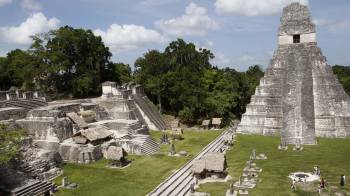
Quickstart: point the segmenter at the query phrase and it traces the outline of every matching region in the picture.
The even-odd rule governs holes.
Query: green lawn
[[[209,143],[221,133],[221,131],[209,131],[205,132],[193,131],[184,131],[184,140],[175,142],[176,151],[184,150],[189,153],[189,157],[168,157],[167,154],[169,149],[169,145],[163,145],[159,154],[152,156],[133,156],[129,155],[128,159],[133,161],[130,167],[123,169],[114,169],[106,168],[107,161],[103,160],[90,164],[80,165],[82,164],[66,164],[64,167],[64,176],[68,176],[70,181],[79,184],[79,188],[75,190],[60,189],[57,195],[60,196],[70,195],[79,196],[118,196],[141,196],[146,194],[154,188],[164,179],[171,174],[171,171],[180,167],[195,155],[205,146]],[[151,132],[153,137],[159,139],[161,135],[161,132]],[[54,181],[59,185],[61,181],[61,176]]]
[[[350,140],[342,139],[318,139],[318,145],[314,146],[306,146],[302,152],[293,152],[290,145],[288,151],[278,151],[279,137],[248,136],[244,135],[238,135],[236,144],[233,149],[227,152],[227,162],[229,169],[229,174],[233,177],[233,181],[226,183],[211,183],[203,184],[198,191],[210,193],[213,196],[225,195],[226,190],[229,188],[229,184],[238,179],[242,172],[246,162],[253,148],[259,153],[264,153],[268,156],[268,160],[256,160],[257,165],[263,169],[263,172],[259,174],[260,181],[255,189],[251,190],[249,195],[261,196],[316,195],[316,188],[309,192],[299,190],[293,193],[290,189],[290,181],[287,176],[291,173],[299,171],[308,172],[312,172],[314,164],[320,166],[322,175],[328,183],[327,189],[329,193],[340,192],[350,195],[350,182],[348,181],[343,189],[338,187],[340,175],[343,174],[350,177]],[[330,186],[334,186],[335,191],[330,190]]]

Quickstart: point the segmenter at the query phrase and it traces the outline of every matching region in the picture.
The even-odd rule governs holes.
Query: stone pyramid
[[[293,3],[284,8],[278,35],[278,47],[260,83],[251,99],[251,103],[246,108],[246,112],[242,117],[241,122],[238,127],[237,132],[242,134],[281,135],[281,141],[290,144],[300,143],[303,144],[316,144],[316,137],[343,138],[350,136],[350,99],[333,73],[330,65],[327,64],[326,59],[323,55],[321,49],[317,46],[315,25],[311,20],[311,15],[308,7],[297,3]]]

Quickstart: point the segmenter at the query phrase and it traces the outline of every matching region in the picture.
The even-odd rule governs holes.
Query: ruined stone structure
[[[298,3],[293,3],[284,8],[278,35],[278,47],[265,74],[251,99],[251,103],[247,106],[246,111],[242,118],[237,130],[238,133],[247,134],[275,135],[280,133],[282,141],[290,144],[294,144],[298,141],[302,144],[316,144],[315,137],[344,138],[350,136],[350,99],[335,76],[332,72],[331,66],[327,64],[326,59],[323,55],[321,49],[317,46],[315,25],[312,23],[309,9],[305,6]]]
[[[30,91],[24,92],[15,87],[10,87],[12,88],[7,91],[0,91],[0,121],[10,119],[18,120],[19,119],[25,118],[27,112],[31,109],[38,107],[47,105],[46,101],[46,97],[40,92],[34,92]]]
[[[159,145],[149,134],[149,129],[160,130],[165,128],[164,122],[155,107],[144,94],[142,86],[131,83],[123,86],[118,86],[113,82],[107,82],[102,85],[103,96],[97,98],[89,99],[56,101],[47,103],[45,98],[37,93],[25,93],[20,94],[17,88],[1,94],[3,98],[0,102],[0,123],[4,123],[16,128],[22,128],[27,130],[29,140],[23,147],[26,152],[30,152],[25,160],[13,163],[9,169],[0,167],[0,171],[14,171],[4,173],[1,178],[14,180],[15,186],[7,187],[7,192],[13,190],[17,192],[35,193],[36,186],[42,186],[46,188],[41,191],[47,191],[53,184],[46,184],[46,180],[50,180],[61,173],[59,167],[62,161],[81,163],[90,163],[106,156],[107,149],[112,146],[123,148],[128,154],[149,155],[159,152]],[[38,178],[41,182],[33,181],[33,178]],[[0,195],[4,188],[0,186]],[[18,172],[19,176],[11,175]]]
[[[133,98],[133,93],[141,97],[144,96],[142,86],[130,84],[123,86],[118,86],[113,82],[107,82],[102,85],[103,90],[103,94],[100,98],[51,102],[46,106],[40,107],[29,111],[24,119],[20,119],[15,121],[19,126],[27,130],[34,140],[32,141],[43,150],[51,152],[58,152],[64,161],[83,163],[88,163],[100,159],[103,155],[105,150],[111,145],[123,147],[128,153],[135,154],[153,154],[159,150],[159,145],[148,135],[150,126],[156,129],[156,125],[147,121],[156,115],[148,117],[147,112],[136,106],[137,102]],[[159,114],[157,120],[163,122]],[[154,107],[147,103],[143,103],[149,107]]]
[[[0,91],[0,108],[9,107],[19,107],[27,109],[32,109],[41,106],[47,105],[46,102],[46,98],[43,93],[36,91],[26,91],[24,92],[15,87],[10,87],[12,88],[7,91]]]
[[[119,100],[125,103],[119,104],[124,108],[118,108],[118,113],[126,108],[130,107],[135,106],[134,111],[127,110],[125,115],[134,115],[141,120],[146,123],[150,130],[165,130],[166,126],[163,120],[155,106],[151,102],[144,93],[144,89],[141,85],[137,85],[133,83],[126,84],[123,86],[119,86],[115,84],[117,83],[111,82],[106,82],[102,84],[102,89],[103,93],[102,98],[105,99]]]

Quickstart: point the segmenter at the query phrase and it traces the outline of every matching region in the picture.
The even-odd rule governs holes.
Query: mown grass
[[[198,191],[210,193],[213,196],[218,196],[225,195],[226,191],[229,187],[230,183],[237,181],[238,177],[242,174],[243,169],[251,153],[252,149],[256,148],[257,154],[262,153],[268,155],[268,160],[256,160],[257,165],[263,169],[263,172],[259,174],[260,181],[255,189],[251,190],[249,195],[264,196],[317,195],[317,187],[307,191],[299,190],[293,192],[290,188],[290,181],[287,176],[291,173],[299,171],[312,172],[314,165],[319,165],[321,169],[321,173],[327,182],[327,193],[332,196],[335,192],[341,192],[345,195],[350,195],[350,183],[346,183],[345,188],[340,188],[339,184],[340,174],[350,176],[350,140],[344,139],[318,139],[318,145],[312,146],[305,146],[303,151],[299,152],[292,151],[292,146],[289,146],[288,151],[279,151],[277,147],[280,141],[278,137],[249,136],[245,135],[238,135],[236,144],[232,150],[228,151],[226,155],[229,173],[233,177],[232,181],[225,183],[211,183],[203,184]]]
[[[205,146],[209,143],[221,133],[221,131],[209,131],[205,132],[195,131],[184,131],[184,140],[179,141],[175,141],[175,147],[177,152],[183,150],[188,152],[190,156],[184,157],[168,157],[169,145],[162,145],[159,153],[152,156],[141,156],[129,155],[127,159],[132,160],[132,164],[128,167],[123,169],[111,169],[106,167],[107,161],[103,160],[93,163],[84,165],[78,164],[66,164],[64,167],[64,175],[63,175],[55,180],[56,184],[60,185],[62,176],[68,176],[69,181],[79,184],[79,188],[74,190],[60,189],[57,193],[58,196],[65,196],[69,195],[80,196],[140,196],[145,195],[158,185],[163,180],[170,175],[172,171],[179,168],[195,155]],[[159,141],[162,133],[160,132],[151,132],[151,135]]]

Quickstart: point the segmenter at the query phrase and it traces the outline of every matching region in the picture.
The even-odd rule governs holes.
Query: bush
[[[190,108],[186,107],[184,107],[179,113],[179,117],[182,122],[187,123],[191,123],[193,118],[193,113]]]
[[[21,130],[9,130],[7,126],[2,124],[0,124],[0,165],[5,164],[11,160],[12,159],[16,157],[20,154],[20,150],[23,133],[23,131]]]

